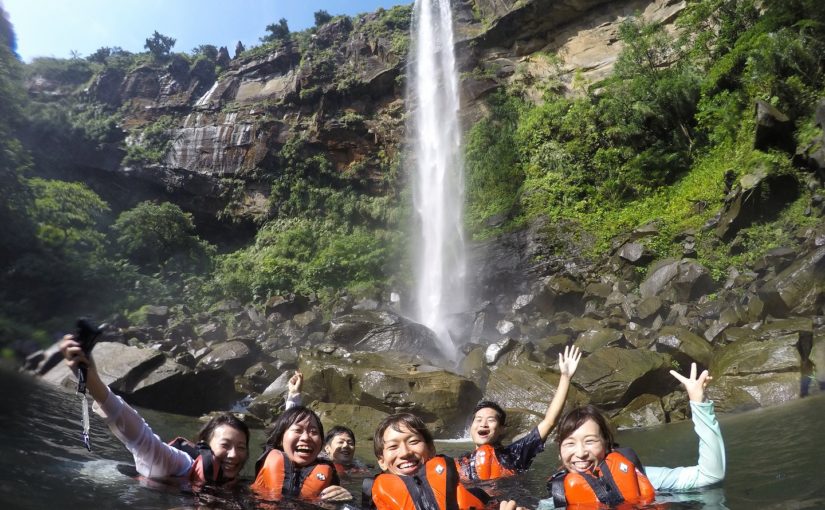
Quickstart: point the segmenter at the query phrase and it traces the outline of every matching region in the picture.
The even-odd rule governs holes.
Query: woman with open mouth
[[[263,499],[278,500],[284,497],[292,497],[306,500],[345,501],[352,499],[350,492],[339,485],[339,479],[333,463],[318,457],[323,445],[324,431],[320,419],[316,413],[306,407],[298,406],[287,410],[277,419],[268,437],[264,452],[256,463],[256,479],[251,488]]]

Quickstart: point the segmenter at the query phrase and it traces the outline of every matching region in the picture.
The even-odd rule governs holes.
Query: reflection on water
[[[219,492],[195,496],[182,492],[178,487],[150,485],[122,474],[119,465],[132,465],[131,457],[96,415],[92,416],[91,436],[93,451],[88,453],[82,446],[79,402],[75,395],[0,368],[0,478],[0,500],[5,508],[25,509],[80,508],[128,508],[132,510],[184,508],[261,508],[243,487],[237,493]],[[821,474],[825,450],[825,394],[775,407],[720,418],[727,448],[728,472],[724,487],[692,494],[661,495],[658,500],[668,502],[668,508],[721,508],[738,509],[785,508],[804,509],[825,508],[825,483]],[[689,422],[640,431],[621,432],[618,437],[619,442],[636,450],[646,465],[671,466],[696,464],[697,440]],[[548,441],[547,450],[539,456],[528,473],[502,481],[498,486],[499,492],[530,506],[546,495],[545,480],[558,464],[557,448]],[[177,435],[194,436],[201,423],[191,418],[143,410],[142,414],[162,438],[171,438]],[[438,442],[439,452],[456,455],[470,449],[470,443]],[[253,460],[263,439],[263,431],[254,431],[250,446]],[[342,481],[360,500],[361,477]],[[361,441],[357,448],[360,458],[371,461],[371,444]],[[308,505],[280,504],[280,508],[300,508]],[[252,460],[243,473],[251,479]]]

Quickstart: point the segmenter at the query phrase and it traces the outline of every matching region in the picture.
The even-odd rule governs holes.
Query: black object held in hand
[[[93,324],[87,318],[80,318],[77,322],[76,338],[82,349],[88,357],[95,343],[101,332],[101,329]],[[87,368],[85,365],[81,365],[77,371],[78,385],[77,392],[85,394],[86,390]]]

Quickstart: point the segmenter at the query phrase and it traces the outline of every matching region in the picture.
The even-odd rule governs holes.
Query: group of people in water
[[[482,401],[475,408],[469,430],[476,449],[456,459],[438,455],[432,434],[422,419],[410,413],[391,414],[380,423],[373,436],[374,453],[381,473],[365,479],[362,494],[364,508],[383,510],[462,510],[497,505],[502,510],[516,509],[515,501],[498,501],[479,486],[478,481],[511,476],[527,470],[558,422],[557,440],[561,467],[548,481],[548,498],[539,502],[539,510],[565,507],[595,508],[623,504],[650,504],[659,490],[675,491],[702,488],[722,481],[725,471],[724,445],[712,402],[705,402],[704,388],[711,378],[706,370],[699,374],[694,363],[687,377],[671,371],[687,391],[695,430],[699,438],[699,460],[696,466],[671,468],[643,466],[632,449],[617,447],[606,416],[592,405],[578,407],[561,416],[570,383],[582,356],[577,347],[567,347],[559,356],[560,383],[543,419],[528,434],[506,446],[502,445],[507,413],[496,402]],[[180,438],[168,443],[162,441],[132,407],[115,394],[101,381],[92,361],[72,335],[66,335],[60,348],[70,368],[87,367],[86,387],[96,404],[97,411],[133,456],[138,474],[150,478],[178,477],[186,479],[196,487],[208,484],[235,485],[249,456],[249,429],[244,422],[229,412],[215,416],[201,429],[195,445]],[[297,371],[289,380],[285,411],[276,419],[268,435],[263,453],[257,458],[252,489],[262,500],[298,499],[333,502],[353,500],[352,493],[340,485],[340,476],[353,470],[365,471],[367,467],[354,459],[355,436],[349,428],[337,425],[325,436],[323,424],[315,412],[301,404],[302,375]]]

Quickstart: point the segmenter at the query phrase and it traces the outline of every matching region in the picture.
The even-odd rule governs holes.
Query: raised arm
[[[719,424],[715,416],[712,402],[704,402],[704,389],[712,378],[706,369],[698,377],[696,364],[692,363],[689,378],[671,370],[672,375],[682,383],[689,397],[694,429],[699,439],[699,460],[696,466],[672,468],[656,467],[647,467],[646,471],[649,479],[657,490],[689,490],[709,486],[724,480],[726,465],[724,444]]]
[[[290,378],[288,382],[288,389],[287,396],[285,400],[285,409],[289,409],[293,407],[300,406],[302,403],[302,398],[301,394],[303,379],[303,375],[300,371],[296,370]]]
[[[72,372],[76,374],[77,370],[82,366],[87,367],[87,375],[86,388],[88,393],[97,403],[102,405],[107,399],[110,392],[108,387],[101,380],[94,364],[90,358],[86,356],[80,344],[76,340],[74,335],[65,335],[60,343],[60,349],[64,357],[66,364],[71,368]]]
[[[563,354],[559,353],[559,368],[561,376],[557,390],[547,410],[544,418],[537,426],[542,442],[545,441],[550,432],[555,425],[563,409],[569,388],[570,382],[575,372],[581,357],[581,351],[575,346],[566,346]]]
[[[69,367],[75,370],[82,365],[87,366],[87,391],[97,403],[98,413],[102,415],[113,434],[122,442],[134,457],[136,470],[142,475],[150,477],[182,476],[187,474],[193,462],[189,455],[166,444],[155,434],[138,413],[119,397],[113,394],[106,384],[102,382],[92,359],[85,354],[73,335],[66,335],[61,342],[60,349]]]

